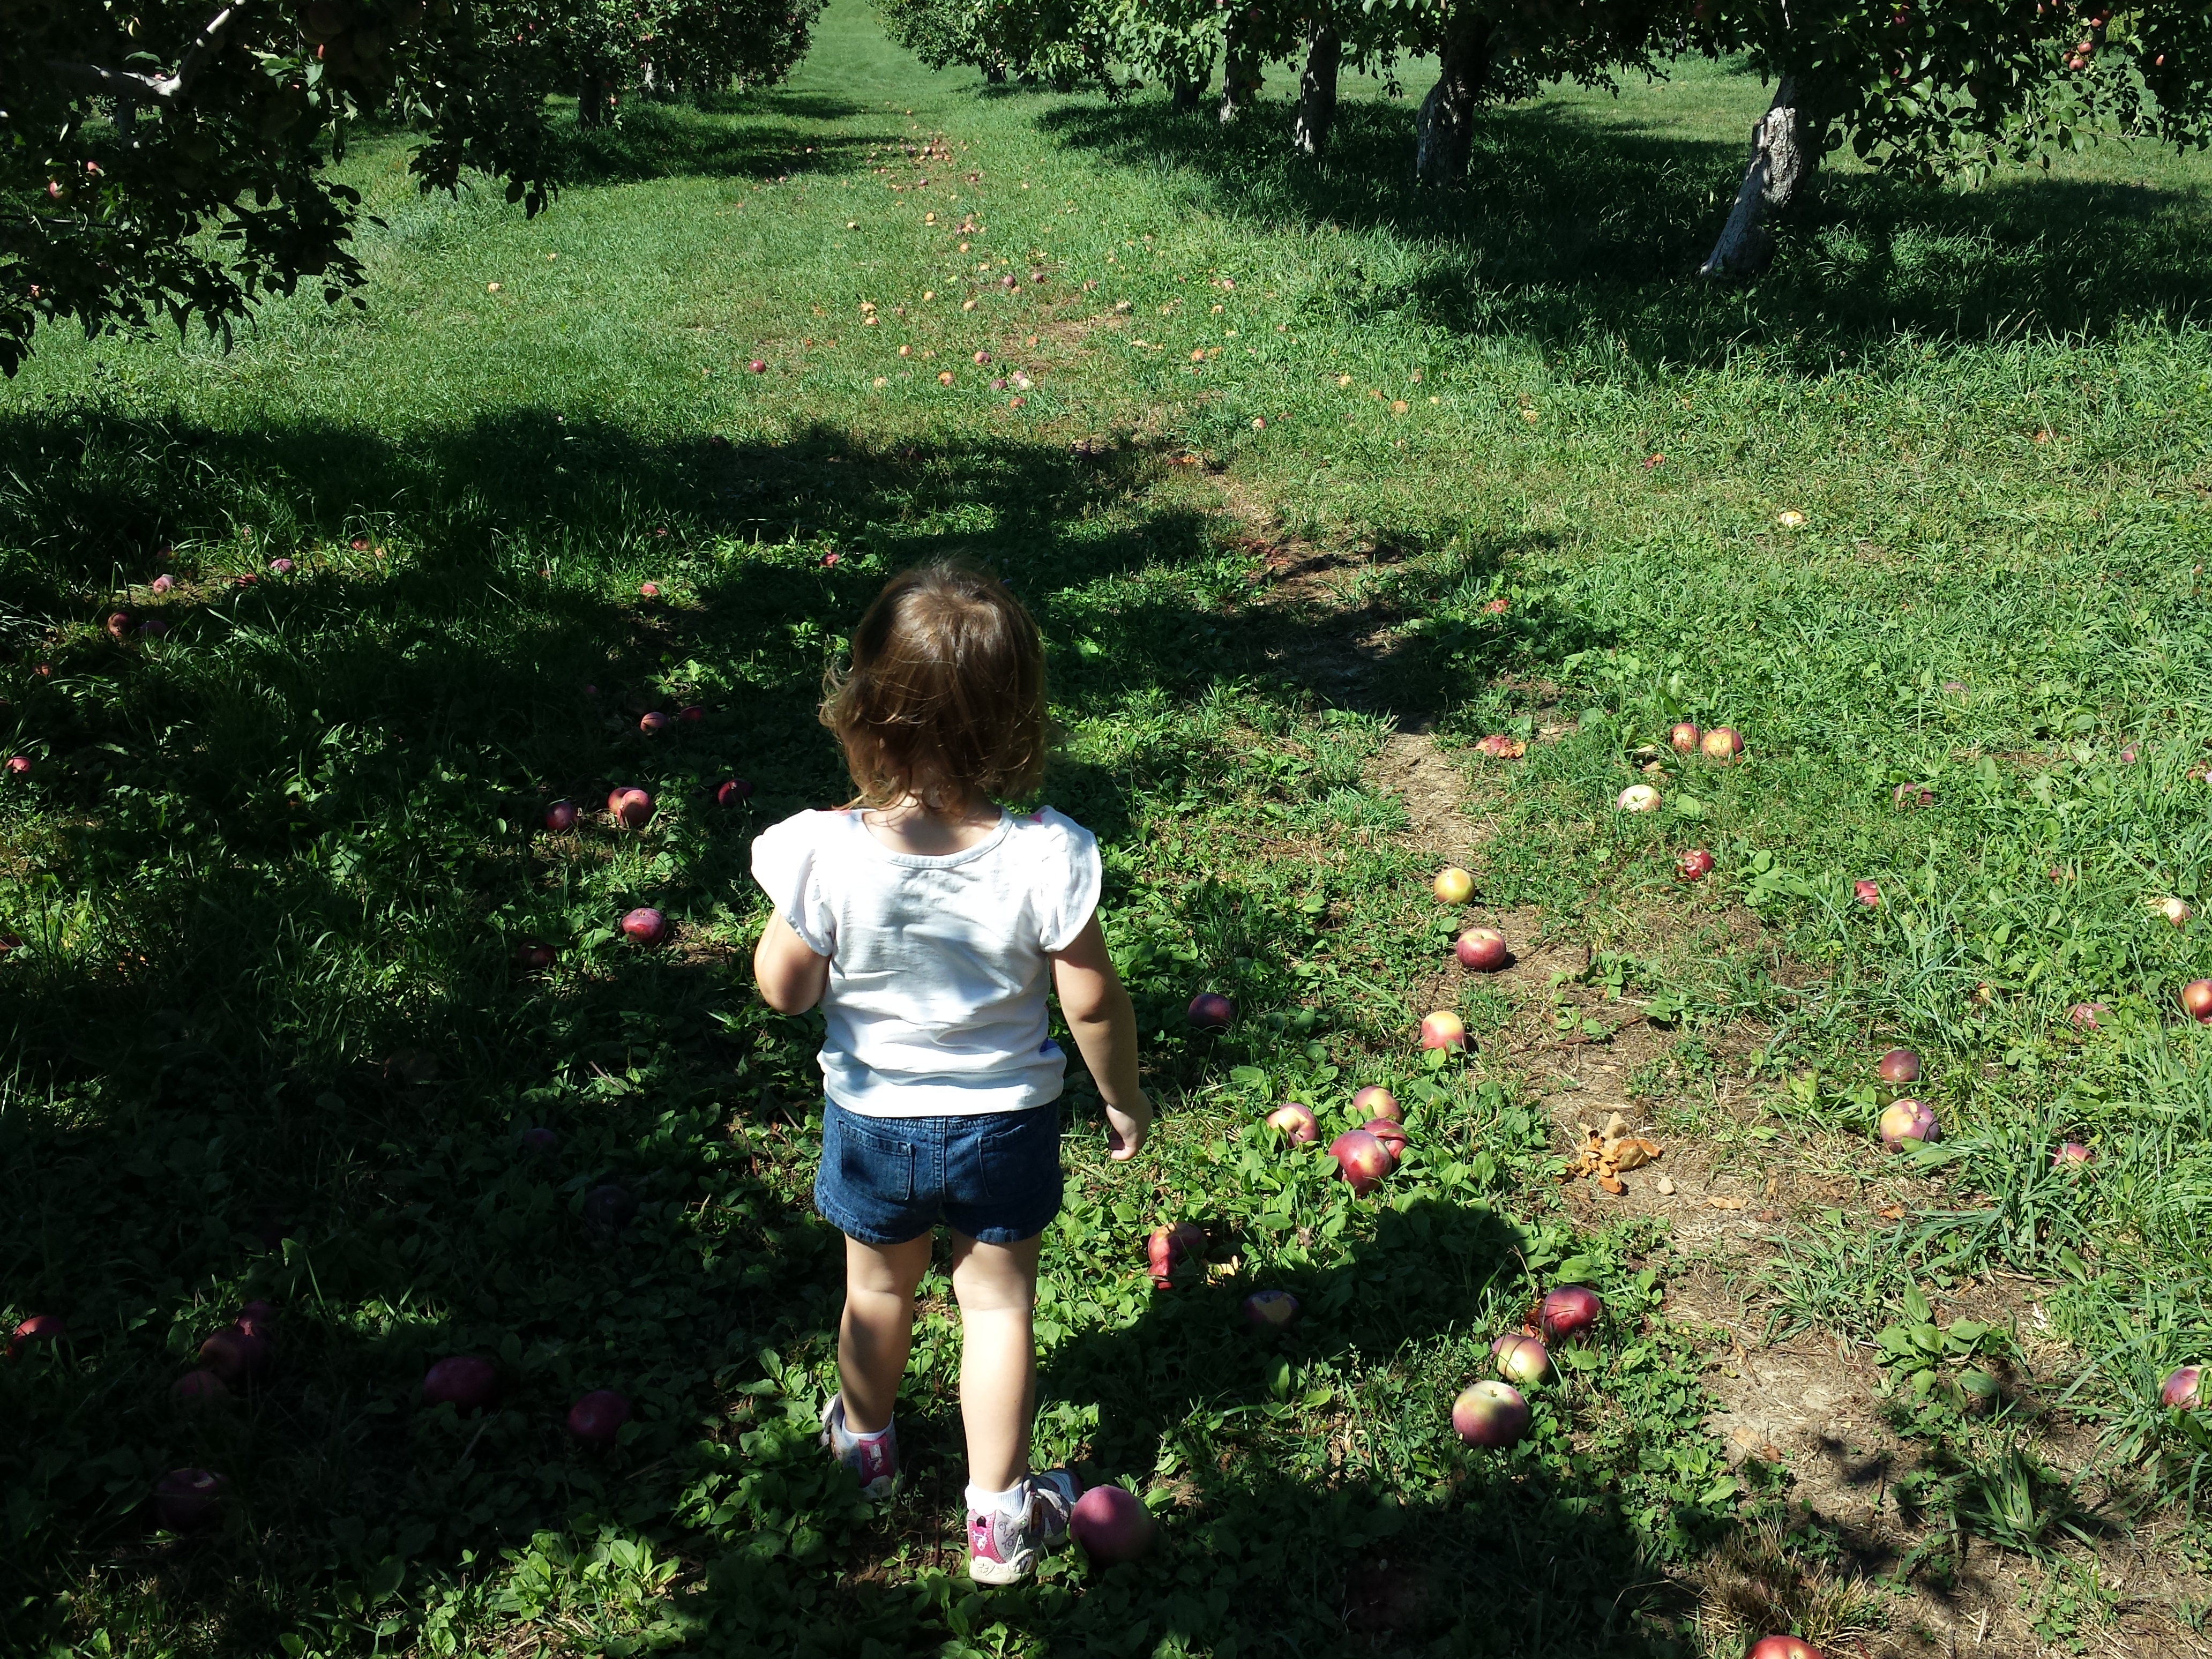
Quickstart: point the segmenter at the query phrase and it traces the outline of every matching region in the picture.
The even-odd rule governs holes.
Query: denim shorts
[[[955,1116],[887,1118],[859,1115],[826,1102],[822,1158],[814,1193],[818,1212],[845,1234],[865,1243],[890,1246],[927,1234],[940,1221],[982,1243],[1011,1244],[1037,1236],[1059,1212],[1062,1198],[1058,1104],[1010,1112]]]

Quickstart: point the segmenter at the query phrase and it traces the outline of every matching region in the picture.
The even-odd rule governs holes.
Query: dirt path
[[[1841,1545],[1841,1559],[1822,1563],[1778,1537],[1751,1532],[1697,1566],[1683,1586],[1700,1600],[1703,1629],[1723,1642],[1793,1625],[1826,1640],[1830,1656],[1964,1656],[1995,1659],[2086,1653],[2212,1659],[2212,1644],[2175,1616],[2185,1604],[2204,1606],[2212,1585],[2158,1547],[2171,1527],[2111,1528],[2092,1545],[2063,1538],[2042,1563],[1951,1531],[1946,1516],[1909,1495],[1930,1450],[1891,1429],[1871,1348],[1814,1332],[1771,1340],[1759,1276],[1817,1211],[1834,1209],[1866,1228],[1883,1227],[1936,1196],[1854,1141],[1796,1146],[1777,1140],[1770,1158],[1746,1161],[1740,1148],[1659,1130],[1634,1084],[1664,1059],[1675,1036],[1584,980],[1592,961],[1590,945],[1539,910],[1486,907],[1481,884],[1486,848],[1499,823],[1481,761],[1439,740],[1430,714],[1386,709],[1380,698],[1400,620],[1375,599],[1383,561],[1370,543],[1332,550],[1289,536],[1267,507],[1233,479],[1217,476],[1224,509],[1269,574],[1261,605],[1299,625],[1297,678],[1333,703],[1392,716],[1395,726],[1369,766],[1370,782],[1405,805],[1407,843],[1437,865],[1459,864],[1478,878],[1466,921],[1504,931],[1515,955],[1486,981],[1514,1011],[1482,1051],[1548,1108],[1564,1153],[1615,1114],[1666,1147],[1659,1163],[1629,1175],[1618,1197],[1577,1180],[1564,1193],[1569,1212],[1593,1225],[1638,1212],[1664,1224],[1671,1244],[1667,1316],[1697,1331],[1708,1347],[1709,1429],[1747,1481],[1785,1480],[1795,1510]],[[2094,1462],[2094,1435],[2040,1406],[2078,1371],[2078,1356],[2039,1337],[2035,1285],[1994,1279],[1961,1287],[1937,1317],[2010,1321],[2021,1330],[2022,1361],[2007,1379],[2046,1464],[2074,1471]],[[1745,1028],[1705,1039],[1722,1057],[1705,1109],[1715,1123],[1752,1124],[1763,1098],[1740,1062],[1765,1036]],[[1419,996],[1423,1006],[1453,1006],[1467,973],[1450,959]],[[1738,935],[1756,939],[1759,923],[1747,914],[1729,919]],[[1655,913],[1653,929],[1672,931],[1677,921]],[[1948,1567],[1921,1565],[1940,1551]]]

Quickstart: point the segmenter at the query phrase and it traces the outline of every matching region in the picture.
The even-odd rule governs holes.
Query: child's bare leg
[[[932,1237],[927,1235],[890,1246],[876,1246],[847,1237],[848,1291],[840,1327],[838,1361],[847,1428],[857,1433],[873,1433],[888,1426],[911,1346],[915,1291],[931,1260]]]
[[[952,1255],[952,1281],[964,1334],[960,1390],[971,1482],[985,1491],[1006,1492],[1028,1472],[1035,1370],[1033,1309],[1042,1235],[1009,1245],[981,1243],[955,1231]]]

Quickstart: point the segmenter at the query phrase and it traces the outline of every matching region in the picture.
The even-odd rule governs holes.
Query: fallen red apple
[[[586,1194],[581,1207],[582,1218],[593,1231],[608,1235],[620,1232],[636,1214],[638,1205],[635,1197],[617,1182],[605,1182],[592,1188]]]
[[[168,630],[168,624],[165,620],[157,617],[147,619],[140,624],[137,630],[141,637],[150,640],[164,637]]]
[[[488,1408],[498,1399],[501,1381],[496,1368],[489,1361],[475,1356],[453,1356],[436,1361],[426,1374],[421,1389],[424,1407],[450,1404],[464,1416]]]
[[[1402,1127],[1396,1120],[1381,1117],[1370,1119],[1363,1127],[1366,1133],[1373,1136],[1382,1146],[1389,1157],[1394,1168],[1401,1160],[1409,1139]]]
[[[1901,1047],[1887,1051],[1878,1060],[1876,1068],[1878,1078],[1884,1082],[1893,1084],[1908,1084],[1917,1081],[1921,1074],[1920,1060],[1915,1051]]]
[[[541,1156],[549,1155],[558,1149],[559,1137],[556,1132],[550,1127],[539,1126],[526,1129],[520,1138],[520,1144],[525,1151]]]
[[[679,711],[678,719],[687,724],[699,724],[704,721],[706,712],[702,707],[696,705],[687,705]]]
[[[1739,734],[1732,727],[1717,726],[1705,732],[1700,741],[1700,750],[1706,758],[1717,763],[1728,764],[1742,753],[1744,745]]]
[[[1504,935],[1495,929],[1478,926],[1460,934],[1455,946],[1455,953],[1461,963],[1470,970],[1486,972],[1493,971],[1505,965],[1510,954]]]
[[[112,637],[119,641],[126,636],[131,629],[131,619],[127,612],[118,611],[109,615],[106,622],[106,630]]]
[[[572,803],[562,799],[548,807],[544,816],[544,828],[552,834],[565,834],[573,830],[578,816],[577,810]]]
[[[252,1300],[242,1305],[234,1324],[237,1329],[267,1340],[271,1334],[278,1316],[278,1311],[275,1305],[264,1300]]]
[[[66,1338],[66,1323],[60,1316],[38,1315],[26,1318],[15,1327],[8,1346],[9,1358],[13,1358],[28,1346],[41,1341],[58,1346]]]
[[[2185,1011],[2198,1024],[2212,1024],[2212,979],[2197,979],[2185,983],[2179,994],[2179,1000]]]
[[[32,763],[28,757],[18,755],[9,757],[4,763],[6,771],[11,775],[21,776],[27,775],[32,769]]]
[[[1751,1649],[1746,1659],[1825,1659],[1820,1650],[1795,1635],[1778,1634],[1761,1638]]]
[[[1282,1104],[1269,1114],[1265,1121],[1267,1126],[1281,1133],[1295,1144],[1310,1144],[1318,1139],[1319,1124],[1316,1114],[1305,1105],[1293,1102]]]
[[[624,915],[621,921],[622,931],[629,938],[646,945],[660,943],[667,935],[669,926],[664,914],[653,907],[638,907]]]
[[[1602,1313],[1602,1302],[1595,1291],[1585,1286],[1575,1285],[1557,1288],[1547,1293],[1538,1305],[1536,1322],[1543,1337],[1551,1343],[1580,1340],[1589,1334]]]
[[[755,374],[764,374],[769,367],[764,361],[757,358],[750,361],[747,366],[748,371]]]
[[[2053,1168],[2069,1165],[2085,1165],[2094,1161],[2094,1153],[2085,1144],[2069,1140],[2063,1142],[2052,1153]]]
[[[733,778],[724,781],[716,789],[714,798],[718,805],[725,808],[734,808],[743,805],[754,793],[752,785],[744,779]]]
[[[263,1338],[234,1328],[216,1333],[201,1344],[198,1355],[202,1364],[233,1388],[253,1385],[267,1374],[270,1362],[270,1350]]]
[[[2160,1403],[2170,1409],[2195,1410],[2202,1404],[2200,1388],[2203,1369],[2196,1365],[2185,1365],[2174,1370],[2165,1379],[2160,1390]]]
[[[2108,1005],[2099,1002],[2085,1002],[2074,1005],[2069,1010],[2069,1021],[2078,1030],[2094,1030],[2099,1028],[2100,1016],[2109,1012]]]
[[[1262,1329],[1280,1329],[1295,1321],[1300,1310],[1300,1304],[1297,1297],[1288,1291],[1276,1289],[1263,1289],[1251,1293],[1243,1303],[1243,1315],[1248,1325]]]
[[[1940,1129],[1931,1108],[1918,1099],[1907,1097],[1894,1102],[1884,1109],[1878,1121],[1878,1133],[1885,1146],[1899,1151],[1909,1145],[1933,1142],[1940,1139]]]
[[[1221,994],[1209,991],[1200,993],[1193,998],[1187,1011],[1188,1022],[1194,1028],[1211,1030],[1225,1030],[1236,1019],[1236,1008],[1232,1000]]]
[[[1432,891],[1439,902],[1451,905],[1460,905],[1467,902],[1474,890],[1473,878],[1468,872],[1457,866],[1446,866],[1437,874],[1432,883]]]
[[[1450,1415],[1454,1430],[1467,1445],[1499,1450],[1512,1446],[1526,1434],[1531,1415],[1524,1397],[1513,1386],[1499,1381],[1484,1380],[1472,1383],[1455,1401]]]
[[[171,1397],[182,1410],[195,1411],[227,1406],[233,1399],[232,1392],[220,1376],[211,1370],[202,1368],[188,1371],[171,1387]]]
[[[1680,879],[1692,882],[1701,880],[1713,870],[1716,861],[1711,852],[1703,848],[1694,848],[1684,852],[1676,862],[1676,872]]]
[[[178,1533],[194,1529],[215,1521],[229,1486],[227,1477],[202,1469],[187,1468],[173,1470],[162,1477],[155,1488],[154,1503],[156,1516],[161,1527]]]
[[[567,1428],[571,1435],[585,1443],[604,1446],[613,1444],[623,1425],[629,1420],[632,1414],[630,1402],[618,1392],[603,1389],[588,1392],[575,1401],[567,1416]]]
[[[1106,1564],[1125,1563],[1142,1558],[1152,1547],[1156,1532],[1154,1521],[1140,1500],[1119,1485],[1104,1484],[1089,1488],[1078,1499],[1069,1516],[1069,1532],[1093,1560]]]
[[[1626,813],[1641,814],[1657,811],[1662,804],[1660,791],[1649,784],[1633,784],[1623,789],[1616,799],[1616,809]]]
[[[641,732],[648,737],[659,735],[671,728],[674,723],[672,718],[664,712],[655,710],[647,712],[640,717],[639,726]]]
[[[526,971],[540,971],[551,966],[556,958],[556,952],[552,946],[533,940],[522,940],[514,947],[513,958],[516,965]]]
[[[1382,1085],[1364,1086],[1353,1095],[1352,1104],[1354,1113],[1368,1119],[1382,1118],[1396,1122],[1403,1121],[1402,1107],[1390,1091]]]
[[[2186,902],[2176,896],[2166,896],[2154,901],[2151,908],[2176,928],[2185,927],[2193,917],[2193,910]]]
[[[1694,722],[1686,720],[1675,723],[1671,728],[1668,736],[1669,745],[1680,753],[1687,754],[1698,751],[1704,734],[1700,727]]]
[[[1419,1029],[1421,1046],[1425,1049],[1457,1049],[1465,1048],[1467,1036],[1464,1023],[1456,1013],[1448,1011],[1436,1011],[1425,1017]]]
[[[1338,1164],[1342,1179],[1352,1187],[1355,1195],[1364,1196],[1386,1179],[1394,1166],[1390,1153],[1376,1136],[1365,1129],[1353,1129],[1339,1135],[1328,1149]]]
[[[1901,783],[1895,787],[1893,794],[1893,807],[1900,811],[1933,807],[1936,799],[1932,787],[1923,784]]]
[[[641,788],[625,787],[616,789],[609,797],[609,811],[621,825],[634,830],[642,829],[651,817],[653,805],[651,794]]]
[[[1518,1386],[1529,1386],[1542,1382],[1551,1372],[1547,1346],[1538,1338],[1519,1334],[1501,1335],[1492,1342],[1491,1353],[1501,1377]]]
[[[1175,1267],[1187,1261],[1204,1262],[1208,1244],[1204,1231],[1193,1222],[1183,1221],[1154,1230],[1146,1241],[1148,1271],[1157,1287],[1166,1288],[1171,1282]]]
[[[659,584],[653,581],[647,580],[640,584],[639,592],[641,597],[650,599],[659,598],[662,591]]]
[[[1856,902],[1867,908],[1879,908],[1882,901],[1878,883],[1873,879],[1861,878],[1854,882],[1853,895]]]

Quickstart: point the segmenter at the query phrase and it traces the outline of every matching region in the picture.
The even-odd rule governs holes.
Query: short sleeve
[[[754,839],[750,853],[753,878],[768,895],[775,911],[810,950],[823,957],[835,956],[836,939],[836,915],[822,884],[823,838],[837,814],[804,811],[768,829]]]
[[[1048,954],[1067,949],[1089,922],[1097,908],[1103,886],[1102,861],[1094,834],[1053,809],[1045,808],[1037,816],[1037,822],[1050,834],[1042,838],[1047,849],[1039,874],[1039,915],[1042,924],[1042,947]]]

